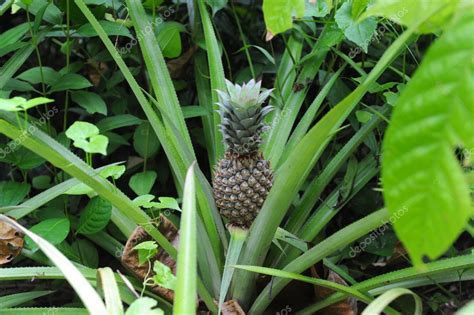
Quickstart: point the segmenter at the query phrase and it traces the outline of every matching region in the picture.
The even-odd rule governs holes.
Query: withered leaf
[[[197,46],[192,46],[184,53],[179,57],[175,59],[169,60],[166,64],[172,78],[173,79],[177,79],[183,77],[184,74],[189,62],[194,54],[198,48]]]
[[[0,220],[0,265],[6,264],[10,262],[19,255],[24,245],[24,235],[18,231],[10,225],[5,222]]]
[[[151,236],[146,231],[142,226],[137,227],[129,238],[125,246],[121,259],[123,266],[127,268],[138,278],[143,281],[146,277],[150,278],[155,275],[152,268],[153,262],[157,260],[169,267],[174,275],[176,275],[176,261],[166,253],[163,249],[159,248],[157,254],[151,259],[149,263],[139,264],[138,255],[137,251],[133,249],[136,245],[143,242],[152,240]],[[174,224],[164,216],[160,214],[158,229],[168,240],[176,249],[179,244],[179,232]],[[171,302],[174,300],[174,292],[171,290],[157,285],[150,288],[157,294]]]
[[[222,314],[225,315],[245,315],[245,313],[242,309],[238,302],[234,300],[229,300],[224,303],[222,307]]]
[[[319,311],[318,314],[327,315],[357,315],[357,302],[354,298],[350,297],[337,303],[331,305]],[[315,295],[318,301],[321,300],[336,292],[334,290],[327,288],[319,286],[315,286]],[[327,280],[340,284],[347,286],[347,283],[336,273],[329,269]],[[315,270],[311,270],[314,277],[320,278]]]

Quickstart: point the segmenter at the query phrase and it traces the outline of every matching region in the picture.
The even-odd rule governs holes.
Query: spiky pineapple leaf
[[[402,93],[396,104],[392,119],[384,140],[383,149],[382,179],[386,204],[394,219],[393,223],[396,232],[408,250],[414,263],[420,264],[424,255],[434,259],[443,254],[460,234],[468,219],[474,214],[469,194],[468,181],[455,154],[455,148],[464,148],[470,151],[474,146],[474,99],[472,93],[474,82],[474,60],[472,54],[474,46],[470,36],[474,31],[474,6],[471,5],[460,13],[446,31],[429,49],[422,64]],[[403,216],[395,217],[398,209],[405,209]]]

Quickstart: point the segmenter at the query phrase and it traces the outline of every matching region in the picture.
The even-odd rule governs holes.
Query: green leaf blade
[[[184,190],[183,209],[180,231],[181,231],[179,248],[177,262],[177,280],[175,294],[175,304],[173,310],[173,314],[194,314],[196,309],[197,295],[197,247],[196,236],[197,232],[196,221],[196,207],[195,184],[194,164],[192,164],[187,173]]]

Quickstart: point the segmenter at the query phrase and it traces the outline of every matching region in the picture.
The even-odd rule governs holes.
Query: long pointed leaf
[[[183,209],[181,218],[180,233],[180,242],[177,263],[177,283],[175,293],[175,300],[173,314],[191,314],[195,313],[197,302],[196,296],[197,278],[197,254],[196,231],[196,207],[195,184],[194,164],[189,169],[186,178],[184,190]]]

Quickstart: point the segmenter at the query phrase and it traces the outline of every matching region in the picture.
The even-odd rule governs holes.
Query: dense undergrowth
[[[199,0],[195,1],[131,0],[7,0],[0,4],[0,285],[0,314],[192,314],[197,313],[252,314],[445,314],[474,314],[473,163],[474,145],[474,3],[469,0],[383,0],[251,1]],[[229,134],[222,135],[220,124],[236,118],[229,110],[243,104],[222,106],[225,94],[240,93],[227,85],[260,80],[271,112],[263,114],[265,125],[259,158],[269,160],[272,186],[265,194],[257,216],[249,221],[250,228],[231,225],[218,213],[223,204],[215,201],[212,184],[225,153]],[[232,122],[238,128],[247,128],[258,119],[247,112],[244,121]]]

